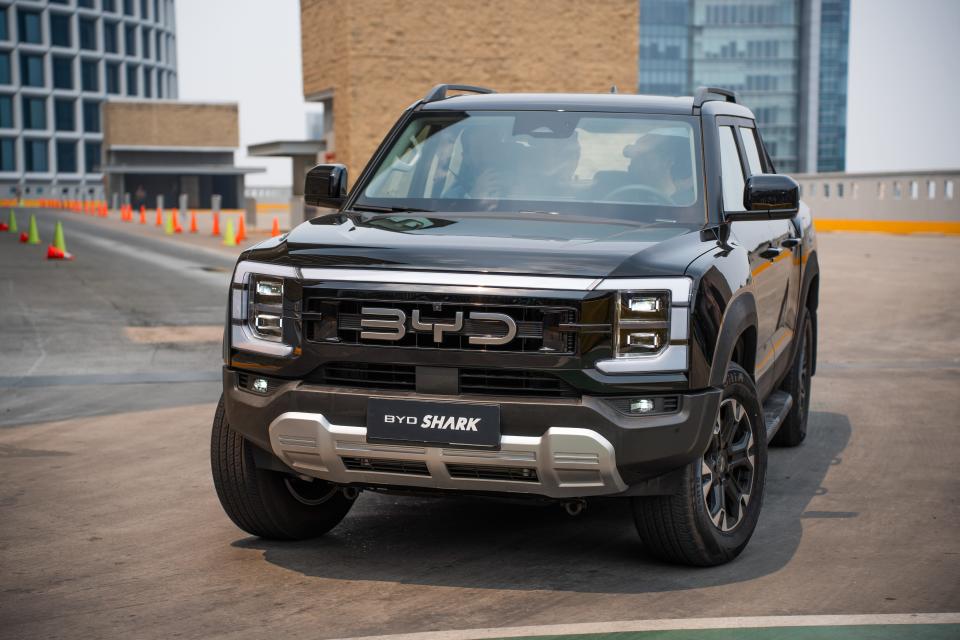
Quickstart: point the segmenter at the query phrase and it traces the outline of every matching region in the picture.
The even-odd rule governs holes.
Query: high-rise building
[[[696,86],[714,86],[736,90],[741,101],[755,112],[765,142],[778,170],[788,172],[843,171],[845,149],[849,0],[640,0],[639,92],[670,95],[690,95]]]
[[[19,190],[24,196],[56,197],[60,194],[100,193],[104,177],[101,172],[103,135],[102,103],[109,98],[164,99],[177,98],[177,83],[174,0],[18,0],[12,3],[0,0],[0,192],[6,195]]]

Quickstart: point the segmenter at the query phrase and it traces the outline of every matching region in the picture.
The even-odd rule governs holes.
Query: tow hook
[[[360,490],[354,487],[348,487],[342,487],[342,493],[345,498],[350,501],[356,500],[360,492]]]
[[[575,517],[581,514],[586,507],[586,500],[581,498],[569,500],[563,502],[563,508],[571,517]]]

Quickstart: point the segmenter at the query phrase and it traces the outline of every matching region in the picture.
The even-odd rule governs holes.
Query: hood
[[[623,220],[598,219],[548,214],[431,214],[350,215],[338,213],[320,217],[301,224],[284,237],[257,245],[245,255],[244,259],[291,264],[302,267],[348,267],[577,276],[583,277],[681,275],[692,260],[716,245],[715,241],[700,236],[699,227],[674,223],[641,224]]]

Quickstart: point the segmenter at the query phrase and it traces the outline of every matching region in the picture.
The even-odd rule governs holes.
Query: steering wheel
[[[669,199],[660,192],[648,186],[637,184],[620,186],[609,193],[604,197],[604,200],[615,200],[616,197],[626,193],[635,192],[640,195],[646,195],[652,197],[652,200],[647,200],[641,199],[637,204],[649,204],[670,205],[674,204]]]

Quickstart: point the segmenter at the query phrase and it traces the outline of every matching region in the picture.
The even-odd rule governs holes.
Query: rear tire
[[[639,534],[650,554],[669,562],[697,566],[715,566],[731,561],[741,553],[755,530],[762,504],[767,456],[765,427],[755,385],[747,373],[736,363],[728,368],[713,436],[706,452],[683,470],[680,492],[666,496],[636,497],[632,499],[634,519]]]
[[[254,536],[278,540],[301,540],[321,536],[338,524],[352,507],[353,501],[346,498],[336,485],[317,480],[306,482],[292,475],[263,469],[256,466],[253,453],[253,445],[228,426],[221,397],[214,417],[211,441],[211,464],[215,488],[224,511],[239,528]]]
[[[783,423],[771,441],[771,445],[789,447],[797,446],[802,443],[806,436],[811,387],[811,369],[813,361],[813,336],[812,321],[808,309],[803,309],[800,319],[798,336],[800,341],[789,371],[780,388],[790,394],[793,399],[793,404]]]

